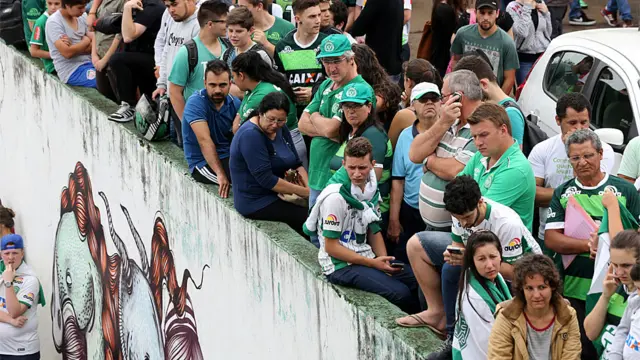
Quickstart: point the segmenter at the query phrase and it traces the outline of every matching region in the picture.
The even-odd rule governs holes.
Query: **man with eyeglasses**
[[[557,187],[553,193],[547,215],[544,243],[546,248],[554,252],[556,261],[563,274],[564,297],[568,299],[576,311],[581,332],[582,352],[582,359],[591,359],[598,358],[593,345],[586,335],[584,329],[584,321],[586,314],[586,296],[592,281],[595,263],[589,256],[590,251],[589,240],[570,237],[564,234],[565,224],[565,213],[568,201],[572,197],[597,224],[602,220],[604,213],[602,199],[605,192],[612,192],[623,206],[638,220],[640,213],[640,196],[632,183],[600,170],[603,157],[603,145],[596,133],[586,127],[573,132],[566,138],[565,149],[575,177]],[[561,255],[578,255],[565,267]]]
[[[540,243],[544,245],[545,233],[545,226],[547,218],[548,207],[551,201],[554,190],[563,183],[570,180],[574,177],[573,169],[566,152],[565,143],[569,135],[580,129],[590,129],[591,106],[588,99],[582,93],[567,93],[559,98],[556,107],[556,122],[560,129],[560,133],[536,145],[532,150],[528,158],[534,173],[536,185],[535,205],[539,207],[539,224],[538,239]],[[603,153],[603,158],[600,164],[601,171],[609,173],[613,169],[615,162],[613,149],[606,143],[602,143]]]
[[[342,110],[339,103],[342,97],[342,90],[348,84],[361,83],[368,84],[357,72],[354,57],[354,53],[351,49],[351,44],[346,36],[338,33],[324,38],[320,45],[320,51],[317,57],[322,63],[328,78],[320,86],[309,104],[305,109],[298,123],[298,127],[302,133],[312,138],[309,157],[309,185],[310,189],[309,207],[313,206],[317,197],[324,188],[331,177],[330,161],[341,145],[337,141],[342,115]],[[312,236],[312,243],[319,247],[318,238]],[[374,109],[376,104],[376,99],[374,94],[371,99]]]

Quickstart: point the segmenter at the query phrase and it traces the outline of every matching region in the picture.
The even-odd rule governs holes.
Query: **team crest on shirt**
[[[281,52],[285,53],[289,53],[293,52],[293,49],[291,47],[287,45],[288,46],[285,46],[283,50]]]
[[[339,110],[339,103],[334,103],[332,107],[332,113],[337,113]]]
[[[604,189],[604,190],[599,192],[599,195],[604,195],[604,193],[608,190],[612,192],[616,197],[618,197],[622,196],[622,195],[615,186],[611,185],[607,185]]]
[[[568,198],[571,196],[576,195],[581,193],[581,191],[575,186],[570,186],[572,187],[567,188],[561,197],[564,198]]]
[[[487,190],[492,185],[493,179],[494,174],[490,174],[487,178],[484,183],[484,186]]]
[[[553,218],[557,215],[556,214],[552,209],[553,208],[548,208],[547,215],[548,218]]]

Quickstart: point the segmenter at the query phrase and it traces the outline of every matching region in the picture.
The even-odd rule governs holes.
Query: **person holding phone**
[[[584,321],[585,335],[592,341],[600,359],[609,359],[612,342],[623,313],[630,299],[637,296],[636,288],[630,274],[631,269],[640,259],[640,234],[635,230],[627,230],[618,233],[610,243],[610,264],[602,285],[602,293],[595,304],[591,303],[587,297],[587,315]]]
[[[343,166],[332,176],[312,207],[303,229],[308,236],[317,235],[320,243],[318,258],[324,274],[331,283],[355,288],[380,295],[406,312],[411,313],[418,311],[420,307],[417,294],[418,285],[410,267],[398,265],[392,266],[391,262],[395,259],[387,254],[380,226],[381,216],[379,208],[381,198],[374,169],[376,162],[373,157],[373,146],[367,138],[360,136],[348,141],[344,150]]]
[[[507,281],[513,278],[513,263],[527,253],[542,254],[541,249],[517,213],[508,207],[482,196],[479,186],[472,177],[464,175],[455,178],[446,186],[443,199],[446,209],[454,217],[449,239],[429,237],[428,232],[417,233],[421,252],[413,248],[409,258],[418,281],[427,301],[428,309],[421,313],[411,315],[395,320],[402,327],[427,327],[442,337],[447,337],[447,341],[440,354],[452,353],[453,326],[455,322],[455,299],[458,292],[457,282],[443,281],[441,290],[440,283],[441,277],[437,269],[441,267],[442,279],[460,278],[464,256],[464,248],[473,233],[485,230],[493,231],[500,241],[502,252],[499,272]],[[407,246],[415,246],[414,242]],[[434,355],[436,359],[442,358]]]

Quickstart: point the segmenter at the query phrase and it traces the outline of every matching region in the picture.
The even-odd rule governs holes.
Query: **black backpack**
[[[530,116],[524,116],[524,114],[519,106],[516,102],[510,100],[503,103],[502,106],[506,109],[512,107],[518,109],[522,113],[525,120],[524,126],[524,130],[522,147],[522,151],[527,158],[534,146],[543,141],[548,139],[548,135],[534,122],[532,121]]]
[[[23,28],[21,0],[0,0],[0,38],[8,45],[25,44],[25,37]],[[31,39],[26,39],[27,44]]]
[[[187,78],[190,77],[193,72],[198,64],[198,50],[195,41],[192,39],[184,43],[184,45],[187,49],[188,57],[189,72]],[[219,40],[227,49],[232,46],[229,40],[225,38],[219,38]]]

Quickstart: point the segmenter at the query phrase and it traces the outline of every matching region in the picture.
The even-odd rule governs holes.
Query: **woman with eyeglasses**
[[[379,191],[382,198],[380,205],[380,211],[383,217],[383,229],[385,234],[388,220],[391,168],[393,153],[390,141],[383,127],[377,119],[375,110],[370,100],[373,96],[371,87],[364,83],[354,83],[344,87],[339,105],[343,112],[337,141],[341,146],[330,161],[330,168],[334,173],[341,168],[346,144],[351,138],[362,136],[369,140],[373,148],[374,171],[377,178]]]
[[[239,127],[250,119],[250,114],[257,109],[264,96],[272,92],[280,92],[286,95],[290,103],[290,107],[287,111],[287,118],[286,125],[291,134],[297,152],[305,168],[308,168],[307,155],[307,150],[301,134],[298,129],[298,123],[296,106],[294,101],[296,98],[291,85],[283,75],[272,68],[264,62],[259,54],[255,52],[246,52],[239,55],[233,60],[231,69],[232,71],[233,81],[239,89],[245,92],[244,96],[236,117],[233,123],[233,132],[236,133]]]
[[[264,96],[257,109],[248,114],[248,121],[240,127],[232,140],[230,152],[230,169],[233,186],[234,206],[239,213],[250,219],[283,222],[302,235],[302,226],[307,216],[307,208],[291,202],[292,194],[298,199],[305,199],[309,197],[308,176],[298,156],[290,133],[285,125],[291,104],[287,96],[281,92],[275,91]]]

